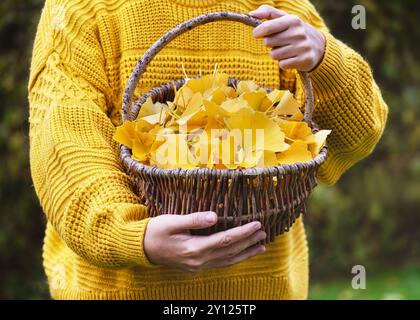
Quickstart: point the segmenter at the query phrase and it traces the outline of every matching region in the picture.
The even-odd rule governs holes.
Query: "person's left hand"
[[[272,7],[268,5],[262,5],[256,10],[249,13],[253,17],[261,19],[269,19],[254,29],[253,34],[255,38],[264,38],[264,42],[266,46],[271,48],[271,57],[279,62],[281,69],[296,69],[300,71],[312,71],[318,66],[324,57],[326,41],[324,35],[312,26],[306,23],[296,16]]]

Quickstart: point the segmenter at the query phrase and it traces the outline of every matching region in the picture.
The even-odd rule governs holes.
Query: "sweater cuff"
[[[144,238],[146,231],[147,225],[151,218],[148,218],[137,221],[133,221],[120,225],[118,229],[119,231],[114,237],[115,249],[120,257],[125,258],[124,260],[129,261],[137,265],[144,267],[154,268],[158,266],[151,263],[148,259],[144,250]]]
[[[339,41],[332,36],[328,31],[319,31],[324,34],[326,41],[326,50],[323,59],[316,69],[310,73],[313,84],[315,99],[321,101],[325,101],[337,95],[337,92],[341,92],[341,88],[344,88],[346,83],[346,79],[348,75],[346,71],[345,60],[345,56]]]

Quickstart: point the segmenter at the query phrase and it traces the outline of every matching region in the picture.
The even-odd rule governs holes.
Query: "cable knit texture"
[[[52,296],[61,299],[305,299],[308,291],[308,249],[302,220],[298,220],[290,231],[268,246],[265,254],[229,268],[213,270],[198,274],[190,274],[150,264],[143,250],[143,238],[149,220],[147,210],[132,191],[129,177],[124,172],[118,156],[118,145],[112,138],[115,127],[121,122],[120,111],[122,95],[129,76],[140,56],[163,34],[178,24],[203,13],[217,11],[232,11],[246,13],[265,3],[297,15],[323,32],[327,40],[326,54],[321,64],[312,74],[316,99],[315,120],[321,127],[334,130],[329,139],[329,156],[319,175],[320,180],[331,185],[350,167],[371,152],[383,131],[387,115],[387,108],[375,83],[368,65],[361,56],[331,35],[311,3],[307,1],[195,0],[47,0],[40,21],[34,47],[29,86],[30,112],[30,161],[35,190],[48,220],[43,252],[44,264]],[[151,88],[182,77],[181,66],[183,62],[189,75],[211,72],[217,62],[221,70],[240,79],[249,79],[270,88],[289,88],[302,101],[303,97],[302,86],[294,71],[279,71],[277,62],[272,60],[262,42],[253,38],[250,27],[234,22],[216,22],[191,31],[174,41],[156,57],[141,80],[136,91],[137,98]]]

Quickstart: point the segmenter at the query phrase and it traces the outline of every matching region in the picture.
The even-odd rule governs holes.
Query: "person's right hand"
[[[226,267],[242,262],[258,254],[265,252],[265,247],[261,245],[257,245],[258,242],[267,238],[265,232],[261,231],[261,226],[260,222],[254,222],[225,231],[206,236],[192,235],[189,230],[194,229],[203,229],[208,228],[216,224],[217,220],[217,215],[213,212],[200,212],[187,215],[163,215],[152,218],[147,225],[144,241],[144,249],[149,261],[153,264],[167,266],[177,268],[189,272],[200,272],[208,269]]]

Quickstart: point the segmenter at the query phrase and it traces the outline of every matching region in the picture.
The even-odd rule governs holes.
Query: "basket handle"
[[[166,45],[177,37],[190,30],[204,24],[217,21],[223,21],[223,20],[240,22],[253,27],[260,25],[263,22],[246,14],[231,12],[214,12],[199,16],[180,24],[168,32],[152,45],[137,63],[128,81],[124,94],[122,102],[122,122],[126,121],[130,110],[134,92],[140,78],[144,73],[152,60]],[[304,121],[312,127],[313,126],[312,117],[314,106],[314,100],[313,89],[310,77],[308,73],[299,71],[300,76],[304,87],[305,99],[305,104]]]

